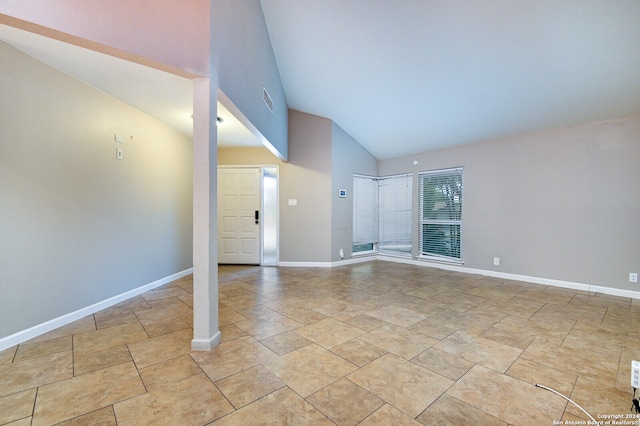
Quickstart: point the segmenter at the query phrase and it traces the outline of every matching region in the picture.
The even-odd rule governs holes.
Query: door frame
[[[226,164],[222,165],[218,164],[217,169],[260,169],[260,212],[261,218],[259,224],[259,264],[262,266],[278,266],[279,262],[279,206],[280,208],[279,198],[280,170],[278,164],[262,164],[258,165],[246,164],[236,165]],[[265,208],[265,192],[264,177],[265,169],[275,169],[276,179],[276,183],[275,194],[270,194],[275,196],[275,217],[271,216],[270,212],[268,217]],[[275,242],[276,246],[275,253],[275,262],[264,262],[265,234],[264,224],[267,218],[275,221]],[[216,217],[218,213],[216,210]]]

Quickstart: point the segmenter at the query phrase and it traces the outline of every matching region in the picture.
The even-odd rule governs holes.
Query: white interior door
[[[261,173],[260,168],[218,168],[218,262],[225,264],[260,264],[260,223],[262,219],[260,210],[261,202]]]

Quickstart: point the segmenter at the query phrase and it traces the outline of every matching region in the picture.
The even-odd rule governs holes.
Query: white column
[[[193,302],[194,318],[194,336],[191,346],[193,350],[211,350],[220,342],[221,334],[218,328],[218,280],[217,257],[217,131],[216,127],[217,107],[217,85],[208,78],[194,79],[193,101],[194,105],[193,126],[193,252],[194,286]]]

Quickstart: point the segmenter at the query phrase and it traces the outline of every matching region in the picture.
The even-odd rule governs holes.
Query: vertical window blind
[[[398,255],[412,255],[412,174],[378,178],[354,175],[353,190],[354,197],[353,216],[353,253],[376,251],[383,253]]]
[[[422,173],[419,175],[420,207],[420,254],[424,256],[432,256],[455,260],[461,260],[461,242],[463,195],[463,167]]]
[[[380,178],[378,182],[379,200],[379,233],[378,252],[383,253],[402,255],[411,255],[412,249],[412,175],[400,175],[395,176]]]
[[[372,251],[376,248],[378,235],[378,184],[375,178],[363,176],[354,176],[353,183],[353,245],[352,249],[353,253]]]

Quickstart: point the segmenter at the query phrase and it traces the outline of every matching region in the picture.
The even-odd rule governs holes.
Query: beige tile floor
[[[567,395],[593,415],[631,414],[630,360],[640,360],[640,301],[636,300],[380,261],[326,269],[220,266],[219,319],[223,342],[211,352],[191,352],[193,278],[185,277],[0,353],[0,424],[25,425],[262,425],[459,425],[549,425],[589,419],[580,410],[562,398],[533,384],[540,383]]]

